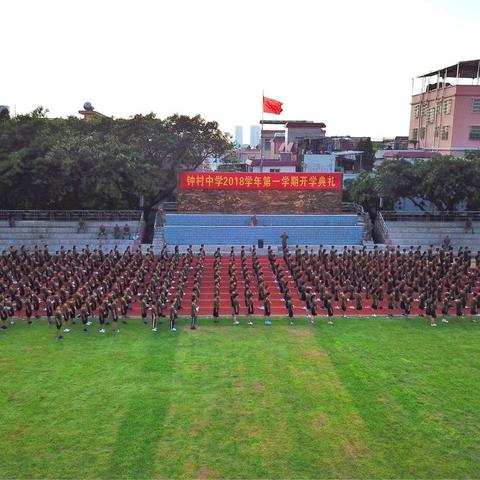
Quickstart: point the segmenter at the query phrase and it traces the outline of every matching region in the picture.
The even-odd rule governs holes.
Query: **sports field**
[[[480,478],[480,326],[467,320],[431,328],[424,319],[338,319],[329,327],[324,319],[310,327],[301,319],[293,326],[274,318],[272,326],[232,326],[230,318],[219,325],[201,318],[199,330],[191,331],[181,319],[177,333],[168,332],[165,322],[156,334],[138,320],[132,320],[117,334],[82,333],[78,323],[63,341],[55,341],[53,327],[42,320],[29,327],[22,322],[0,333],[0,478],[455,478]]]

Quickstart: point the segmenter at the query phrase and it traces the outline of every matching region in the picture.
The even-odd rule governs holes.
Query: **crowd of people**
[[[56,338],[60,339],[78,322],[86,333],[94,320],[98,322],[98,332],[104,334],[109,324],[115,334],[119,332],[119,322],[126,322],[129,316],[138,316],[156,332],[162,318],[168,318],[170,330],[175,331],[179,313],[192,319],[189,327],[196,330],[206,257],[203,245],[196,254],[191,247],[181,254],[177,245],[170,254],[165,245],[159,255],[155,255],[152,249],[132,251],[129,247],[121,254],[116,248],[105,254],[101,249],[91,251],[88,245],[80,251],[63,249],[51,255],[46,245],[33,251],[11,247],[0,255],[0,323],[3,331],[20,318],[31,325],[35,318],[46,317],[49,324],[56,324]],[[320,247],[317,251],[297,246],[291,250],[284,242],[281,255],[277,256],[272,248],[268,247],[268,262],[290,323],[293,324],[295,306],[300,308],[299,318],[306,316],[313,324],[321,310],[331,324],[336,308],[345,317],[351,308],[357,314],[366,308],[371,312],[386,308],[391,316],[400,310],[407,317],[412,313],[427,317],[431,326],[437,326],[437,316],[441,314],[443,323],[448,323],[448,316],[453,313],[459,321],[467,310],[474,322],[480,300],[478,271],[480,251],[473,258],[470,250],[461,248],[455,255],[452,249],[430,248],[423,252],[419,248],[375,250],[346,248],[341,251]],[[266,280],[255,246],[247,251],[243,246],[239,253],[239,263],[233,246],[228,257],[228,278],[222,278],[222,254],[218,248],[213,257],[213,299],[210,316],[218,323],[220,315],[220,289],[228,281],[232,321],[238,326],[240,314],[245,314],[247,324],[252,325],[256,309],[261,309],[265,324],[271,326],[271,283]]]

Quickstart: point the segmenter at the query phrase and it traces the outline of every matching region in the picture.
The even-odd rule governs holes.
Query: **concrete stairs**
[[[88,221],[83,231],[79,232],[78,221],[29,221],[17,221],[14,227],[10,227],[7,221],[0,221],[0,251],[8,249],[12,246],[18,247],[24,246],[32,250],[35,246],[43,247],[46,243],[52,253],[59,250],[62,245],[66,249],[71,249],[74,245],[80,250],[88,244],[91,250],[100,247],[104,250],[109,251],[117,246],[120,251],[124,251],[128,246],[133,247],[135,241],[133,238],[137,231],[138,222],[104,222]],[[125,223],[129,224],[131,239],[114,239],[114,228],[117,223],[122,233]],[[103,224],[106,229],[106,238],[98,238],[99,228]]]
[[[475,252],[480,249],[480,222],[473,222],[474,233],[464,233],[464,222],[447,222],[425,221],[416,220],[414,221],[385,221],[388,228],[391,242],[394,247],[398,245],[407,248],[411,246],[418,246],[427,247],[430,245],[441,246],[446,236],[448,235],[452,247],[456,250],[460,247],[469,247],[471,251]]]

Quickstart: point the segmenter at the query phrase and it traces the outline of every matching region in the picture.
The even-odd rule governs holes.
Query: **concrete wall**
[[[332,154],[304,154],[304,171],[317,173],[318,172],[335,172],[335,156]]]

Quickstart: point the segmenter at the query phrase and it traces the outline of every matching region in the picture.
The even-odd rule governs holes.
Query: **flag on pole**
[[[282,107],[283,103],[277,100],[266,97],[263,97],[263,111],[266,113],[272,113],[277,115],[281,114],[283,110]]]

